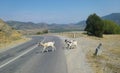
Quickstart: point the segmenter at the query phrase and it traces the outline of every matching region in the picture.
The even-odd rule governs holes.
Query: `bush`
[[[48,33],[48,30],[43,30],[43,33]]]
[[[35,33],[38,35],[43,34],[40,32]]]
[[[36,33],[38,35],[48,33],[48,30],[42,30],[44,31],[40,31]]]
[[[104,26],[101,18],[95,14],[91,14],[93,15],[90,15],[87,19],[86,23],[87,25],[85,29],[85,31],[87,31],[88,35],[89,33],[98,37],[103,37],[103,30],[104,32],[103,26]]]
[[[115,23],[115,22],[108,20],[103,20],[104,26],[104,34],[120,34],[120,26]]]

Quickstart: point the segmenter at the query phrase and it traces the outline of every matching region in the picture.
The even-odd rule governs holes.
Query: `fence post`
[[[75,38],[75,33],[73,31],[73,38]]]

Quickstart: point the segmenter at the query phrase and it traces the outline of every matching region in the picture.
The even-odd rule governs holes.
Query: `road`
[[[55,36],[32,36],[32,40],[16,47],[10,49],[4,52],[0,53],[0,73],[67,73],[67,67],[66,60],[63,49],[63,44],[60,38]],[[41,46],[37,47],[36,42],[43,41],[41,40],[45,39],[44,42],[51,41],[55,41],[55,43],[56,51],[51,51],[43,53],[41,53],[41,51],[43,47]],[[49,48],[50,50],[52,49],[50,48]]]

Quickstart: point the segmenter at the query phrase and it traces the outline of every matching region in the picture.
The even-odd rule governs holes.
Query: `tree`
[[[90,34],[94,35],[98,37],[103,37],[103,30],[104,32],[103,25],[104,27],[102,19],[98,16],[95,14],[91,14],[93,15],[90,15],[87,19],[86,23],[87,25],[85,29],[85,32],[86,30],[88,34]]]
[[[47,29],[40,31],[36,33],[37,35],[49,33]]]
[[[48,33],[48,32],[47,28],[46,30],[43,30],[43,33]]]

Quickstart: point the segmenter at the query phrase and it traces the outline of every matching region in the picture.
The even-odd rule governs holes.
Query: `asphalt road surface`
[[[63,44],[59,37],[53,36],[32,36],[33,39],[30,41],[16,47],[10,49],[1,53],[0,54],[0,73],[67,73],[67,69],[66,60],[63,49]],[[51,51],[51,46],[49,49],[48,47],[49,51],[50,52],[45,52],[43,53],[41,52],[43,47],[41,46],[38,47],[36,44],[38,42],[44,40],[42,39],[46,39],[42,42],[56,41],[55,42],[56,51]]]

